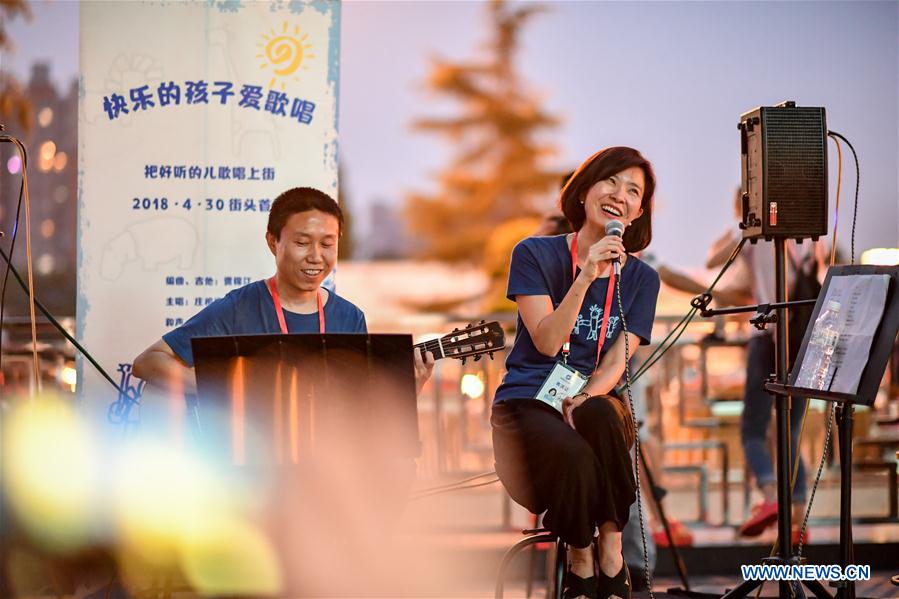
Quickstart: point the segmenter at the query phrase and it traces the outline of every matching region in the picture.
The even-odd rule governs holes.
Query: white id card
[[[539,389],[535,398],[553,407],[561,413],[562,409],[562,402],[564,398],[573,396],[580,392],[586,385],[589,379],[578,371],[563,363],[557,362]]]

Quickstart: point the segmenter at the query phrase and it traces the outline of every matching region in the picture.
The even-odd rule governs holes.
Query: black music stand
[[[272,334],[197,338],[192,339],[198,390],[195,428],[201,449],[228,469],[236,479],[248,483],[265,498],[257,519],[278,553],[284,579],[277,595],[300,596],[358,595],[377,574],[377,557],[403,509],[415,472],[414,458],[420,454],[412,344],[411,335],[324,334]],[[347,577],[339,565],[353,563],[353,577]]]
[[[416,457],[420,452],[411,336],[396,334],[277,334],[201,337],[192,339],[198,391],[196,426],[205,440],[224,441],[238,465],[281,457],[281,463],[297,462],[304,456],[351,443],[361,451],[392,452],[397,455]],[[254,424],[259,435],[271,442],[260,454],[246,453],[253,448],[236,446],[240,441],[234,420],[242,417]],[[232,422],[224,430],[219,418],[222,408],[230,414]]]
[[[854,405],[873,405],[899,329],[899,266],[837,266],[829,269],[825,282],[816,302],[810,325],[806,330],[796,362],[789,377],[789,384],[771,382],[764,385],[767,391],[785,400],[791,397],[820,399],[838,404],[837,420],[839,432],[841,484],[840,491],[840,565],[845,570],[853,558],[851,522],[852,420]],[[825,391],[795,386],[813,331],[813,325],[821,310],[835,278],[850,275],[889,275],[885,307],[872,341],[868,359],[862,371],[857,390],[853,393]],[[830,584],[837,588],[835,599],[855,599],[855,585],[853,581],[838,581]],[[746,581],[723,596],[727,599],[744,596],[763,583],[760,581]],[[818,597],[829,596],[819,583],[806,584]],[[788,550],[788,554],[792,562],[792,552]]]
[[[855,393],[827,392],[794,386],[799,373],[799,368],[794,368],[787,385],[770,383],[765,386],[772,394],[806,398],[817,398],[837,404],[837,422],[839,434],[840,466],[840,564],[843,569],[852,562],[853,554],[851,502],[852,446],[853,411],[855,405],[873,406],[896,339],[899,328],[899,266],[839,266],[830,269],[812,317],[812,323],[817,318],[831,284],[836,277],[861,274],[886,275],[890,277],[883,314],[874,336],[868,360],[864,367]],[[830,583],[837,588],[835,599],[855,599],[855,583],[850,580]],[[796,363],[802,365],[812,330],[810,326],[806,332]]]

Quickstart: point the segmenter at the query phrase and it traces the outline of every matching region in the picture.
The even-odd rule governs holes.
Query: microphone
[[[624,231],[624,227],[623,223],[617,220],[609,220],[605,226],[605,232],[607,236],[614,235],[620,238],[623,236]],[[613,258],[613,267],[616,278],[620,273],[620,257]]]

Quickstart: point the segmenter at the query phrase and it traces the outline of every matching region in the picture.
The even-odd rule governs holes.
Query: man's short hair
[[[267,226],[268,233],[272,234],[276,240],[280,238],[280,234],[287,221],[292,215],[311,210],[317,210],[334,216],[338,221],[339,228],[337,232],[341,233],[344,225],[344,218],[338,203],[326,193],[311,187],[296,187],[281,193],[272,203]]]

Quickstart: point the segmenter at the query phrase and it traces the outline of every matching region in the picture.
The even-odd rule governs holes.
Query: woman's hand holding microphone
[[[608,274],[614,260],[619,259],[625,254],[625,250],[623,241],[621,237],[616,235],[606,235],[590,247],[579,277],[585,277],[587,282],[591,282],[601,276]]]
[[[608,234],[590,246],[579,276],[588,285],[601,276],[609,274],[615,262],[619,262],[621,257],[625,255],[625,249],[622,237],[620,232],[623,228],[620,223],[612,221],[606,228]],[[581,392],[572,397],[564,398],[562,405],[563,418],[574,429],[573,411],[587,400],[591,395],[586,392]],[[610,225],[618,225],[618,231],[610,232]]]

